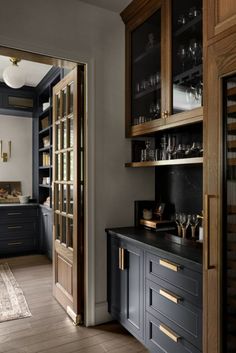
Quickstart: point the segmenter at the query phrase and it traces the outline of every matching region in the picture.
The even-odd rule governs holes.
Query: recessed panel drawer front
[[[0,255],[4,254],[5,255],[21,252],[25,252],[35,250],[37,245],[37,241],[36,238],[30,237],[32,238],[13,238],[9,240],[8,240],[0,241]]]
[[[150,350],[151,352],[156,353],[200,353],[200,351],[185,339],[181,334],[179,330],[174,330],[167,325],[162,322],[161,319],[155,317],[148,313],[146,315],[146,342],[145,340],[146,345]]]
[[[176,330],[186,339],[201,350],[202,344],[202,329],[201,325],[202,319],[202,311],[198,308],[186,300],[184,296],[184,292],[180,293],[177,288],[168,284],[161,280],[159,284],[154,283],[149,280],[146,280],[146,310],[150,312],[153,316],[162,318],[163,323]]]
[[[28,207],[30,206],[24,207],[25,206],[17,207],[10,207],[9,205],[9,207],[2,209],[0,207],[0,223],[7,223],[12,220],[26,220],[26,221],[30,219],[28,218],[36,218],[38,215],[38,209],[35,207]]]
[[[172,260],[164,256],[162,257],[146,252],[146,277],[155,283],[158,283],[159,279],[164,280],[180,289],[184,292],[184,296],[187,300],[195,305],[202,307],[202,277],[200,273],[192,270],[186,267],[186,263],[182,262],[180,258]]]
[[[12,236],[19,234],[21,234],[25,236],[29,234],[34,234],[36,231],[36,222],[18,222],[14,221],[4,224],[0,224],[0,240],[6,238],[6,237],[9,238]]]

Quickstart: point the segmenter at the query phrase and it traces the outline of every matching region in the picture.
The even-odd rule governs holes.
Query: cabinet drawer
[[[169,285],[160,279],[159,284],[154,283],[149,280],[146,280],[146,310],[150,312],[155,317],[161,317],[163,322],[174,330],[178,329],[181,336],[185,338],[194,345],[201,349],[202,345],[202,310],[188,302],[184,296],[184,292],[178,291],[176,287]]]
[[[16,253],[32,251],[36,249],[37,243],[37,239],[34,237],[30,237],[32,238],[13,238],[10,240],[5,239],[7,240],[0,241],[0,255],[6,255]]]
[[[155,317],[148,313],[146,315],[146,345],[150,350],[151,352],[160,353],[168,353],[172,352],[177,353],[200,353],[200,351],[196,348],[183,337],[181,335],[180,331],[172,329],[161,321],[161,319]]]
[[[27,207],[22,206],[20,207],[9,207],[2,209],[0,207],[0,223],[6,223],[12,220],[28,220],[29,218],[33,218],[38,216],[38,209],[35,207],[31,207],[27,206]]]
[[[0,224],[0,240],[7,237],[18,234],[26,235],[30,233],[30,234],[36,232],[36,223],[34,222],[27,222],[19,223],[21,222],[11,221],[13,222],[3,223],[5,224]]]
[[[193,269],[188,268],[186,262],[181,261],[179,258],[171,257],[171,260],[165,256],[159,256],[146,252],[146,277],[153,282],[158,284],[159,279],[164,280],[182,290],[186,299],[191,302],[195,305],[202,307],[202,277],[201,273],[191,270]]]

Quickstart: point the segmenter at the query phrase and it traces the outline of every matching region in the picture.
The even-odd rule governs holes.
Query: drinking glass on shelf
[[[191,235],[192,239],[195,239],[196,228],[199,222],[199,220],[196,214],[194,214],[190,216],[190,220],[189,221],[191,228]]]
[[[189,54],[195,66],[199,63],[202,57],[202,47],[199,41],[198,41],[194,38],[190,40],[189,46],[188,48]]]
[[[158,85],[156,84],[160,83],[161,75],[160,77],[160,72],[156,72],[155,75],[155,84]]]
[[[177,213],[175,215],[175,222],[177,226],[178,237],[179,235],[181,238],[181,230],[180,219],[180,215],[181,214]]]
[[[201,14],[201,12],[198,8],[194,6],[195,7],[191,7],[189,10],[188,14],[188,18],[191,20],[195,18]]]
[[[188,54],[185,46],[181,44],[178,48],[177,53],[177,55],[180,61],[182,66],[182,69],[184,72],[186,60],[188,56]]]
[[[166,135],[164,135],[161,139],[161,160],[166,160],[167,158],[167,146]]]
[[[185,238],[186,238],[186,235],[187,229],[190,223],[190,219],[191,215],[188,215],[184,213],[181,213],[180,216],[179,220],[180,222],[182,233],[182,237]]]
[[[168,158],[169,160],[173,158],[173,154],[176,148],[176,137],[174,136],[168,135],[168,139],[167,152]]]
[[[186,18],[187,17],[183,14],[179,15],[179,16],[177,20],[177,23],[182,26],[183,25],[185,25],[187,21]]]

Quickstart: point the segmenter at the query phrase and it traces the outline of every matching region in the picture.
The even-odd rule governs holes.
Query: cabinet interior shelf
[[[184,33],[188,30],[191,29],[192,31],[192,28],[198,24],[201,24],[202,18],[202,14],[199,15],[195,17],[195,18],[183,25],[178,29],[174,32],[174,37],[176,37]]]
[[[236,104],[230,106],[228,106],[227,111],[228,117],[236,117]]]
[[[49,166],[39,166],[39,169],[48,169],[52,168],[52,165],[47,165]]]
[[[133,162],[127,163],[126,162],[125,167],[131,167],[135,168],[140,167],[152,167],[161,166],[180,165],[198,164],[202,164],[203,162],[203,157],[195,157],[193,158],[188,158],[169,160],[152,161],[138,162]]]
[[[49,114],[49,113],[51,109],[50,105],[48,108],[43,111],[39,113],[39,118],[41,118],[48,114]]]
[[[153,92],[160,90],[161,86],[162,85],[158,84],[143,91],[134,95],[134,99],[138,99],[143,97]]]
[[[236,214],[236,205],[228,205],[228,209],[227,209],[229,214]]]
[[[134,59],[134,62],[135,64],[140,62],[144,59],[150,56],[151,55],[152,55],[160,49],[160,45],[159,43],[155,45],[154,44],[153,48],[147,49],[146,51],[139,55]]]
[[[236,123],[229,123],[227,126],[228,134],[235,135],[236,133]]]
[[[51,125],[47,127],[46,128],[39,131],[39,134],[42,134],[46,132],[50,132],[49,131],[52,126]]]
[[[50,189],[51,187],[51,185],[39,184],[39,187],[43,188],[47,188]]]
[[[184,83],[188,83],[189,82],[197,77],[203,76],[202,75],[202,65],[197,65],[179,74],[174,76],[173,79],[174,84],[179,85]]]
[[[236,87],[233,87],[227,90],[227,97],[229,97],[234,98],[232,97],[236,98]]]
[[[47,151],[51,149],[52,147],[52,145],[48,145],[50,146],[44,147],[39,149],[39,152]]]

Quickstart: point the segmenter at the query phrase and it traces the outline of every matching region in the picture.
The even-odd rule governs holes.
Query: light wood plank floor
[[[90,328],[80,327],[75,327],[64,311],[52,296],[52,267],[50,262],[44,256],[38,255],[33,256],[28,256],[12,258],[5,260],[1,259],[0,262],[8,262],[13,274],[23,290],[33,317],[0,323],[0,352],[17,353],[70,353],[74,352],[85,353],[149,353],[135,338],[130,335],[118,323],[110,323]]]

